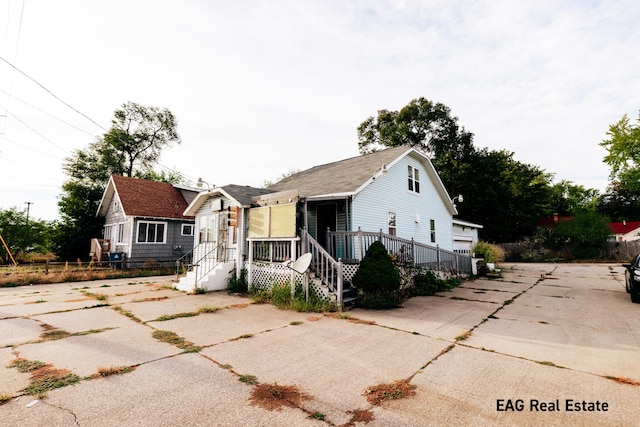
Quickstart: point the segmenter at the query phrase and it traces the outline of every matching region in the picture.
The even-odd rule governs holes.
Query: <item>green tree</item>
[[[603,161],[611,167],[610,178],[613,182],[616,180],[622,183],[631,190],[640,192],[640,114],[635,123],[631,123],[629,117],[625,114],[619,121],[611,125],[607,133],[608,138],[601,142],[600,146],[604,147],[608,152]]]
[[[0,209],[0,232],[9,248],[13,257],[17,258],[24,253],[33,251],[36,252],[45,253],[49,251],[50,237],[50,227],[46,222],[38,219],[31,218],[27,218],[25,210],[21,210],[15,207],[4,210]],[[9,262],[10,258],[4,245],[0,244],[0,252],[3,263]]]
[[[570,216],[579,210],[592,209],[596,209],[600,195],[599,191],[595,189],[588,189],[580,185],[576,185],[569,181],[563,180],[552,185],[551,189],[553,200],[551,206],[554,213],[557,213],[561,216]]]
[[[103,138],[107,146],[116,153],[118,161],[123,163],[124,175],[132,177],[136,167],[142,171],[152,169],[159,159],[163,149],[169,147],[174,143],[180,144],[180,138],[177,132],[177,121],[169,110],[156,107],[143,106],[129,101],[119,109],[115,111],[110,130],[105,134]]]
[[[64,259],[88,258],[90,246],[90,239],[101,235],[102,223],[96,214],[106,183],[112,174],[166,180],[183,180],[182,176],[177,172],[156,172],[154,169],[163,149],[180,142],[176,127],[178,122],[169,110],[156,107],[148,107],[130,102],[115,111],[111,128],[99,139],[89,144],[86,149],[74,151],[63,163],[63,169],[68,179],[63,185],[63,192],[58,203],[60,218],[55,227],[55,249],[58,256]]]
[[[358,147],[362,154],[382,148],[404,145],[413,147],[429,155],[449,194],[464,194],[464,203],[457,203],[460,218],[482,224],[481,237],[486,240],[499,242],[514,241],[533,232],[540,217],[550,214],[552,202],[551,181],[552,176],[535,166],[515,161],[513,152],[476,149],[473,144],[473,135],[458,124],[458,119],[452,115],[450,109],[442,104],[420,98],[413,100],[400,111],[379,110],[377,117],[370,117],[358,126]]]
[[[571,220],[560,222],[552,232],[549,241],[550,245],[556,249],[565,246],[570,246],[573,258],[585,260],[597,258],[600,256],[600,250],[604,248],[611,232],[608,226],[608,219],[600,214],[592,210],[585,210],[576,213]]]
[[[405,146],[413,147],[432,156],[436,163],[445,163],[462,159],[473,150],[473,134],[466,131],[457,124],[458,119],[452,115],[450,109],[443,104],[433,102],[424,98],[419,98],[413,100],[399,111],[379,110],[376,118],[372,116],[368,118],[358,126],[358,150],[363,154],[390,147]]]

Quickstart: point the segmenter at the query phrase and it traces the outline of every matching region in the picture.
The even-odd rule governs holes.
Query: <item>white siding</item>
[[[409,239],[413,238],[419,242],[431,245],[439,245],[442,249],[453,250],[452,225],[452,217],[443,201],[439,195],[420,161],[410,156],[406,156],[397,163],[390,167],[386,176],[380,176],[354,197],[352,204],[352,231],[356,231],[359,227],[364,231],[379,231],[388,232],[388,211],[396,212],[396,233],[398,237]],[[418,169],[420,174],[420,194],[408,191],[408,164]],[[436,232],[436,243],[431,242],[430,220],[435,220]]]

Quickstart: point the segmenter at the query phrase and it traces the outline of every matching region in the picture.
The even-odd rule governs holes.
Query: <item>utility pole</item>
[[[27,203],[27,207],[26,218],[27,224],[29,221],[29,217],[30,205],[35,203],[31,202],[25,202],[26,205]]]

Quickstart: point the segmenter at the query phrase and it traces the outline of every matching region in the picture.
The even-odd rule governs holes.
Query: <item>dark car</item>
[[[625,267],[625,282],[626,292],[631,294],[631,301],[634,303],[640,303],[640,254],[634,257],[630,264],[623,264],[623,267]]]

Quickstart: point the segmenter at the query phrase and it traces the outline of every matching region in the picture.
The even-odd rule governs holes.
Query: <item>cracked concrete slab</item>
[[[302,404],[310,412],[319,412],[324,414],[336,424],[348,423],[349,417],[347,411],[367,407],[367,402],[363,394],[369,387],[409,377],[444,349],[450,343],[374,325],[352,323],[347,319],[335,319],[327,316],[316,321],[306,321],[299,325],[293,325],[249,338],[225,343],[203,349],[202,353],[222,364],[230,364],[237,373],[256,376],[259,381],[264,383],[295,384],[313,396],[313,401]],[[296,343],[293,347],[286,343]]]
[[[109,367],[130,366],[181,353],[180,349],[169,344],[158,341],[151,336],[153,330],[149,327],[130,322],[130,325],[102,332],[79,336],[72,336],[57,340],[33,344],[21,345],[18,349],[21,357],[30,360],[39,360],[60,369],[67,369],[82,377],[97,373],[98,367]]]
[[[270,411],[248,404],[252,387],[243,383],[232,373],[219,367],[198,354],[185,354],[148,363],[129,373],[79,383],[75,385],[50,391],[46,399],[30,408],[25,408],[30,398],[24,397],[0,407],[3,423],[7,425],[52,426],[111,426],[116,425],[139,426],[174,426],[179,425],[202,426],[283,426],[288,425],[305,426],[321,426],[325,423],[307,418],[309,414],[298,409],[284,408],[280,411]]]
[[[0,347],[21,344],[31,341],[38,340],[43,330],[39,321],[27,318],[17,317],[0,320]]]

